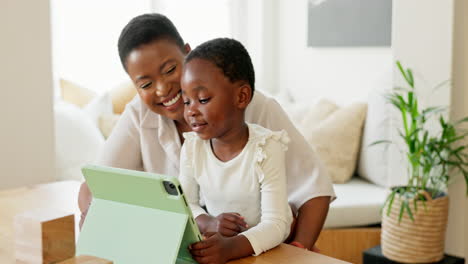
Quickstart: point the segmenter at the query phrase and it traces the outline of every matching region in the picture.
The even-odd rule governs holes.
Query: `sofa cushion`
[[[79,107],[83,107],[89,103],[96,95],[96,93],[88,89],[68,80],[64,79],[60,79],[59,82],[61,94],[61,98],[66,102],[73,104]]]
[[[380,209],[384,202],[388,193],[386,188],[378,186],[372,183],[358,177],[353,177],[350,181],[344,184],[334,184],[334,187],[337,198],[334,202],[330,204],[330,208],[324,227],[328,228],[349,227],[364,226],[381,223],[381,218]]]
[[[112,99],[113,108],[113,112],[116,114],[121,114],[124,110],[127,103],[130,102],[137,93],[137,92],[132,82],[128,81],[110,90],[110,94]]]
[[[380,85],[369,93],[368,102],[368,111],[364,126],[359,160],[358,165],[358,172],[359,176],[375,184],[385,187],[390,187],[390,152],[395,147],[387,144],[370,145],[378,140],[389,140],[391,137],[391,105],[385,101],[385,94],[390,91],[392,84],[391,73],[388,73],[387,80],[382,80],[376,83]]]
[[[81,167],[86,164],[95,162],[95,160],[104,143],[104,138],[96,125],[93,121],[82,109],[75,105],[65,102],[59,102],[54,106],[55,124],[55,142],[56,164],[56,174],[57,180],[84,180],[81,171]]]
[[[328,172],[334,183],[344,183],[350,179],[355,171],[358,155],[363,123],[366,113],[366,104],[362,103],[356,103],[343,107],[339,107],[335,104],[327,100],[322,100],[310,109],[299,128],[306,139],[317,152],[320,158],[327,168]]]

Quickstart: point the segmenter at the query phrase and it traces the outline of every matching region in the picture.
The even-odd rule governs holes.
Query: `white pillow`
[[[107,92],[103,94],[94,98],[83,108],[84,112],[88,115],[97,127],[99,127],[99,120],[101,116],[113,114],[113,106],[111,97],[109,92]]]
[[[104,143],[104,138],[98,128],[90,117],[81,109],[73,104],[61,101],[54,106],[55,126],[55,142],[56,164],[56,174],[57,180],[83,180],[81,168],[84,165],[95,161]]]
[[[367,105],[363,103],[356,103],[343,107],[339,107],[335,104],[326,100],[321,100],[317,105],[313,106],[307,114],[301,127],[302,133],[311,146],[314,147],[325,166],[331,178],[334,183],[345,183],[352,177],[356,168],[362,132],[363,122],[365,118]]]
[[[104,114],[100,116],[99,121],[99,128],[104,137],[107,139],[110,135],[113,129],[117,123],[120,118],[121,115],[119,114]]]
[[[391,105],[385,101],[384,95],[391,90],[391,73],[389,73],[389,80],[380,83],[378,87],[370,92],[368,100],[368,111],[365,123],[358,166],[358,173],[362,178],[366,179],[375,184],[385,187],[390,187],[390,180],[389,176],[390,164],[390,152],[394,147],[387,144],[381,144],[370,146],[374,142],[382,140],[387,140],[391,139]]]

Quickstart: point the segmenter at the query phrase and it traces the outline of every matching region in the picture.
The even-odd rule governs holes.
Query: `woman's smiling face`
[[[186,45],[183,50],[173,41],[166,39],[160,39],[141,46],[133,50],[126,59],[126,69],[128,74],[133,82],[142,101],[154,112],[172,120],[184,122],[183,114],[184,110],[184,105],[181,96],[180,79],[185,55],[190,51],[190,47]]]

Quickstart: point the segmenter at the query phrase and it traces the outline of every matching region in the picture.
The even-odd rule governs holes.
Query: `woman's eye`
[[[211,98],[206,98],[204,99],[199,99],[199,101],[201,104],[205,104],[209,102]]]
[[[145,89],[151,86],[152,82],[147,82],[149,83],[145,83],[139,87],[142,89]]]
[[[172,67],[167,71],[166,70],[166,74],[169,74],[175,71],[176,67],[175,65]]]
[[[189,105],[190,103],[191,102],[187,100],[187,101],[182,102],[185,104],[183,105]]]

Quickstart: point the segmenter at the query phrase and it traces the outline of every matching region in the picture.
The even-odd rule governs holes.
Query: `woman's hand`
[[[205,240],[190,245],[189,249],[194,259],[200,264],[223,264],[231,259],[230,254],[234,249],[232,241],[232,238],[222,236],[220,233],[209,232],[205,234]]]
[[[223,213],[215,217],[204,215],[200,215],[196,220],[200,228],[203,233],[212,232],[217,232],[224,236],[229,237],[235,236],[240,233],[246,230],[248,226],[244,219],[240,214],[236,213]]]

